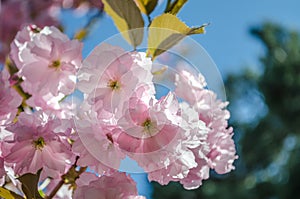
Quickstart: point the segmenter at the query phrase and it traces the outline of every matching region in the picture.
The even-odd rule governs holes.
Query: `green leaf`
[[[183,6],[188,0],[176,0],[171,3],[171,0],[170,2],[169,0],[166,8],[165,13],[169,13],[175,15],[178,13]]]
[[[40,174],[42,169],[40,169],[37,173],[37,174],[28,173],[21,176],[17,179],[22,183],[22,190],[24,193],[27,199],[42,199],[38,191],[38,183]]]
[[[24,199],[24,198],[17,194],[11,191],[6,189],[7,188],[0,187],[0,198],[9,199]]]
[[[142,12],[147,15],[150,15],[152,11],[153,11],[156,6],[158,2],[158,0],[137,0],[135,1],[137,5],[141,11]]]
[[[133,0],[103,0],[104,5],[104,9],[107,14],[111,16],[117,28],[121,33],[124,38],[135,48],[142,42],[143,38],[143,34],[144,22],[141,13],[139,9]]]
[[[152,57],[152,60],[159,55],[172,47],[185,37],[185,36],[195,34],[201,34],[205,33],[205,28],[206,24],[199,27],[195,27],[191,28],[186,25],[181,21],[174,15],[168,13],[157,17],[153,20],[149,28],[148,44],[148,48],[147,55]]]

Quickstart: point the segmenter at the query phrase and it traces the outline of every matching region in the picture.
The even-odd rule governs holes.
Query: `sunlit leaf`
[[[2,187],[0,187],[0,198],[9,199],[23,199],[22,197],[18,195],[13,192]]]
[[[134,2],[136,2],[138,6],[141,11],[142,12],[147,15],[151,14],[152,10],[153,11],[157,4],[158,0],[137,0]]]
[[[130,44],[134,46],[134,48],[142,42],[143,36],[143,32],[144,22],[141,13],[139,9],[133,0],[103,0],[104,5],[104,9],[107,14],[111,16],[116,26],[123,36]]]
[[[188,0],[176,0],[172,2],[170,1],[168,2],[167,7],[165,11],[167,13],[169,13],[175,15],[178,13],[183,6]]]
[[[191,28],[178,19],[175,15],[169,14],[163,14],[163,15],[156,17],[152,22],[149,28],[148,44],[148,48],[147,55],[152,57],[152,60],[159,55],[172,47],[185,37],[185,36],[195,34],[200,34],[205,33],[205,28],[206,24],[199,27],[195,27]]]
[[[22,190],[24,193],[26,197],[26,198],[31,199],[42,199],[38,191],[38,184],[39,178],[41,171],[40,169],[37,173],[38,174],[34,174],[28,173],[23,175],[18,178],[18,179],[22,184]]]

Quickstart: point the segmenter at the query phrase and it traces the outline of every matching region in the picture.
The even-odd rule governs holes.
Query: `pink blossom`
[[[32,29],[32,26],[28,27],[25,27],[22,31],[18,33],[12,45],[11,57],[16,65],[19,69],[18,75],[23,78],[22,86],[25,91],[32,95],[31,101],[33,105],[37,104],[42,105],[41,100],[46,102],[52,97],[61,98],[73,92],[75,88],[76,78],[76,73],[81,64],[81,54],[82,44],[75,40],[69,40],[67,36],[62,33],[55,27],[45,27],[40,30],[38,28]]]
[[[95,171],[100,174],[106,173],[111,173],[114,169],[116,170],[119,168],[121,159],[125,158],[125,154],[121,152],[115,138],[119,133],[122,130],[114,126],[110,126],[91,121],[92,120],[80,120],[76,122],[76,128],[78,135],[78,137],[72,147],[74,152],[81,156],[78,160],[78,166],[88,166]]]
[[[203,90],[207,85],[207,84],[204,77],[199,73],[198,77],[196,77],[190,73],[184,70],[183,70],[178,74],[176,74],[175,79],[175,86],[176,84],[175,92],[177,96],[181,97],[190,104],[192,105],[198,102],[196,96],[198,92]]]
[[[120,68],[124,68],[129,69],[133,62],[132,59],[122,48],[104,43],[100,45],[96,46],[89,56],[83,61],[82,67],[78,73],[78,77],[79,81],[78,84],[78,88],[83,92],[87,94],[91,94],[98,84],[100,78],[104,72],[110,65],[114,65],[115,68],[119,66]]]
[[[18,94],[10,84],[9,81],[9,75],[8,73],[5,69],[4,71],[0,71],[0,125],[4,125],[12,122],[16,115],[18,110],[18,106],[20,105],[22,101],[22,97]]]
[[[12,38],[13,41],[11,42],[10,46],[11,50],[10,53],[10,57],[13,61],[15,65],[20,67],[23,65],[23,61],[19,55],[19,49],[25,48],[26,43],[30,41],[40,30],[36,25],[28,25],[30,26],[26,26],[20,30],[17,31],[16,34],[15,38]]]
[[[36,173],[39,169],[43,168],[42,175],[54,177],[65,172],[68,164],[70,165],[74,159],[71,151],[71,147],[67,140],[71,130],[71,125],[67,126],[68,123],[61,120],[51,118],[51,117],[41,112],[36,112],[32,114],[27,114],[23,112],[18,116],[18,122],[6,128],[14,134],[13,140],[4,141],[3,146],[6,150],[4,152],[4,158],[7,163],[13,166],[15,173],[19,175],[30,172],[31,173]]]
[[[235,147],[234,142],[232,138],[233,134],[233,130],[230,126],[228,129],[228,121],[230,114],[228,110],[226,110],[227,102],[221,102],[212,91],[205,90],[197,95],[198,103],[194,105],[195,108],[199,114],[199,118],[206,123],[206,125],[210,130],[208,136],[207,141],[210,145],[211,150],[207,156],[210,167],[220,174],[227,173],[234,169],[233,163],[235,159],[237,159]]]
[[[117,172],[110,176],[106,176],[104,175],[93,181],[89,182],[89,184],[87,185],[78,186],[74,193],[74,199],[141,199],[144,197],[137,197],[138,193],[137,194],[136,184],[131,178],[124,173],[121,173]]]
[[[136,88],[141,84],[152,83],[151,67],[152,63],[150,59],[145,57],[145,53],[129,53],[120,48],[106,44],[102,44],[96,47],[93,51],[85,60],[82,68],[79,72],[79,81],[78,86],[80,90],[86,94],[86,99],[93,107],[98,114],[103,109],[112,113],[117,117],[122,113],[124,103],[130,98]]]
[[[94,173],[89,172],[85,172],[83,173],[82,173],[78,179],[76,181],[76,185],[79,186],[83,186],[88,185],[93,181],[94,181],[98,180],[99,176],[94,174]]]
[[[135,97],[132,97],[129,102],[129,106],[123,117],[118,121],[118,125],[124,130],[118,137],[117,141],[122,149],[133,159],[137,161],[140,166],[147,172],[153,171],[169,165],[177,156],[176,147],[178,147],[182,138],[180,132],[180,117],[177,115],[178,111],[178,103],[176,97],[171,92],[168,95],[157,102],[153,99],[146,103]]]
[[[50,114],[50,113],[57,116],[58,118],[63,119],[72,119],[76,114],[78,107],[79,103],[79,99],[78,99],[74,96],[68,98],[61,101],[63,95],[62,95],[55,97],[50,93],[47,94],[43,96],[39,96],[31,97],[30,98],[26,100],[27,105],[34,107],[38,110],[42,110]]]
[[[234,168],[233,163],[235,159],[237,159],[235,147],[232,137],[233,136],[232,127],[228,128],[228,120],[230,116],[228,111],[226,110],[227,102],[222,102],[216,98],[216,94],[212,91],[205,89],[206,84],[201,75],[197,78],[187,72],[183,71],[182,74],[177,75],[175,84],[177,85],[175,92],[180,97],[189,103],[198,113],[199,119],[205,123],[209,130],[206,141],[209,145],[209,149],[204,158],[202,152],[199,156],[199,148],[193,149],[198,165],[197,167],[192,169],[185,180],[183,181],[185,188],[190,189],[200,187],[202,179],[208,179],[208,169],[206,164],[212,169],[214,169],[217,173],[222,174],[230,172]],[[189,93],[185,91],[189,89]]]
[[[149,173],[148,177],[150,181],[156,181],[163,185],[167,184],[171,181],[180,181],[180,183],[184,184],[186,183],[186,179],[191,170],[199,165],[192,150],[198,148],[197,155],[204,157],[209,151],[209,147],[206,141],[208,132],[204,122],[200,121],[198,117],[198,113],[187,104],[186,102],[180,103],[181,112],[180,115],[182,118],[181,125],[180,125],[182,129],[180,133],[182,134],[181,139],[180,145],[174,149],[174,153],[176,153],[177,158],[167,166],[156,170]],[[208,170],[206,175],[208,175],[209,168]]]
[[[196,158],[196,160],[197,166],[191,169],[190,169],[188,174],[185,178],[180,180],[180,183],[183,184],[184,188],[189,190],[198,188],[198,187],[202,185],[202,181],[208,179],[209,177],[210,168],[205,159],[206,158]],[[197,154],[197,150],[198,150],[199,149],[194,150],[194,154]]]

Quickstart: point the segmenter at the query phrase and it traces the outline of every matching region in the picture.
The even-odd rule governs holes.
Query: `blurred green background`
[[[300,11],[300,2],[291,0],[283,1],[279,0],[271,1],[267,0],[257,1],[239,1],[233,0],[224,2],[216,1],[196,1],[190,0],[181,12],[181,16],[190,23],[195,23],[195,18],[211,22],[211,27],[208,27],[206,36],[196,38],[205,48],[215,61],[223,77],[226,88],[227,99],[230,103],[228,107],[231,113],[230,125],[234,127],[237,152],[240,158],[234,163],[237,169],[226,175],[218,175],[212,171],[210,179],[206,180],[200,188],[190,191],[184,190],[180,184],[172,183],[167,186],[162,186],[157,183],[153,183],[153,199],[230,199],[234,198],[243,199],[293,199],[300,198]]]
[[[226,175],[217,175],[211,171],[211,178],[203,183],[199,189],[191,191],[184,190],[181,185],[174,183],[164,186],[154,183],[153,199],[230,199],[234,198],[257,199],[292,199],[300,198],[300,39],[299,32],[287,29],[283,26],[268,22],[266,22],[260,25],[249,28],[249,34],[263,45],[264,51],[261,56],[257,57],[261,67],[259,71],[247,67],[236,74],[229,74],[225,79],[226,93],[230,104],[229,108],[231,112],[231,124],[235,130],[235,138],[239,159],[235,162],[236,170]]]

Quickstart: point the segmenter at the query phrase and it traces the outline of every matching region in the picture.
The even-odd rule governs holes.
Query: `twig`
[[[51,192],[48,197],[47,195],[45,198],[46,199],[52,199],[63,185],[66,184],[71,184],[71,185],[75,183],[76,179],[85,171],[87,167],[82,167],[78,170],[80,171],[76,171],[77,163],[79,156],[77,156],[75,161],[71,168],[70,168],[66,174],[64,174],[59,182]]]

